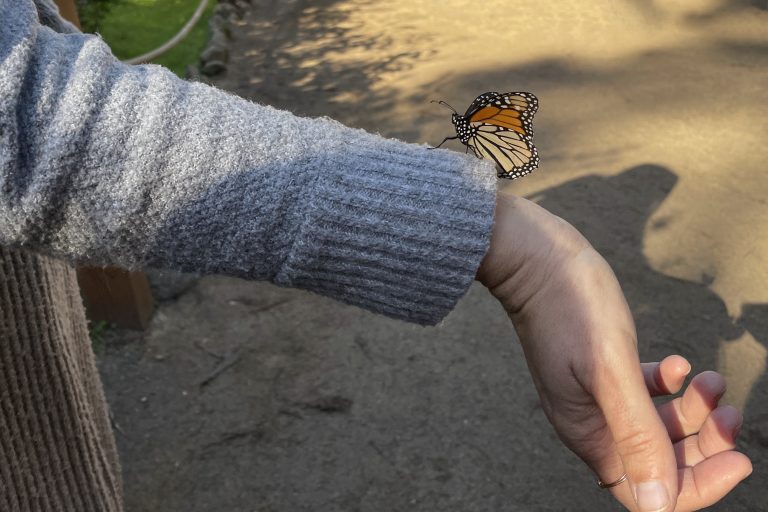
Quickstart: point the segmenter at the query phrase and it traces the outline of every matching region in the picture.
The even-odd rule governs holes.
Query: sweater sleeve
[[[436,324],[467,290],[488,247],[495,203],[495,173],[489,163],[453,152],[404,143],[352,129],[326,118],[309,119],[244,100],[205,85],[181,80],[159,65],[127,66],[116,60],[100,37],[78,33],[62,34],[40,25],[32,0],[0,0],[0,203],[0,244],[46,253],[80,263],[138,268],[145,266],[230,275],[306,289],[383,314],[422,324]]]

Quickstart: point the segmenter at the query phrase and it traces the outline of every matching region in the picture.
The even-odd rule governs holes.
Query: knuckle
[[[648,456],[653,453],[655,445],[654,437],[650,433],[641,431],[636,431],[629,434],[622,436],[615,440],[617,450],[623,457]]]

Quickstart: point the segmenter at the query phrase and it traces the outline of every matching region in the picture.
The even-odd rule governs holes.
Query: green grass
[[[99,321],[95,322],[89,322],[89,333],[93,351],[97,354],[101,354],[105,348],[104,335],[110,326],[106,321]]]
[[[85,19],[83,25],[98,32],[110,46],[117,57],[123,59],[138,56],[161,45],[174,36],[191,17],[200,0],[117,0],[109,3],[109,7],[97,13],[98,19]],[[208,39],[208,28],[207,23],[215,5],[216,0],[209,0],[209,4],[205,12],[189,35],[173,49],[151,62],[167,67],[179,76],[184,76],[187,65],[196,63]],[[88,17],[88,12],[84,11],[80,13]]]

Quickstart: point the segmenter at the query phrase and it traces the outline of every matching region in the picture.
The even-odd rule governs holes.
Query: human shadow
[[[586,176],[538,193],[532,198],[543,207],[573,224],[610,263],[620,282],[632,310],[637,326],[640,352],[646,360],[656,360],[674,351],[685,354],[697,369],[716,368],[719,340],[736,338],[741,335],[741,329],[730,317],[722,300],[708,288],[706,282],[695,283],[661,274],[651,267],[643,254],[643,240],[648,220],[677,182],[676,175],[664,167],[647,164],[631,168],[615,176]],[[665,229],[665,221],[660,221],[649,227],[652,231]]]
[[[649,224],[649,219],[672,190],[677,181],[676,174],[661,166],[646,164],[633,167],[613,176],[585,176],[539,192],[531,196],[532,200],[571,223],[584,234],[611,265],[621,284],[636,322],[641,359],[652,362],[677,352],[690,360],[695,372],[717,368],[721,343],[739,339],[747,331],[762,345],[768,347],[768,304],[745,305],[743,315],[737,320],[731,318],[722,299],[708,287],[712,278],[704,275],[701,282],[687,281],[665,275],[652,268],[643,253],[643,241],[646,230],[666,230],[667,222],[664,218]],[[768,376],[764,372],[753,386],[745,412],[745,435],[739,447],[753,459],[756,472],[768,469],[765,449],[768,444],[768,414],[763,413]],[[757,497],[768,503],[768,491],[754,480],[740,486],[716,509],[729,510],[752,510]],[[734,507],[734,503],[742,503],[744,508]]]

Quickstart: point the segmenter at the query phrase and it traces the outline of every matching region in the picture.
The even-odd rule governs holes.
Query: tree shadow
[[[708,9],[698,13],[688,15],[686,21],[693,24],[704,24],[725,16],[731,15],[743,11],[753,9],[764,10],[768,10],[768,1],[764,0],[726,0],[717,5],[713,6]]]
[[[693,8],[698,7],[697,12],[693,12],[685,15],[684,20],[690,23],[705,23],[710,22],[718,18],[754,8],[764,10],[768,10],[768,2],[765,0],[723,0],[718,3],[708,6],[693,6]],[[647,18],[660,19],[664,14],[664,3],[651,0],[625,0]]]
[[[389,51],[393,44],[393,37],[383,33],[362,36],[352,19],[349,6],[339,0],[324,0],[312,2],[301,0],[278,1],[271,0],[250,11],[238,29],[233,31],[232,58],[226,75],[216,79],[216,85],[250,99],[269,104],[304,116],[322,116],[332,111],[347,124],[370,129],[391,110],[390,105],[396,101],[395,94],[391,89],[383,90],[375,86],[384,73],[409,69],[418,61],[429,57],[434,53],[426,43],[429,36],[420,36],[420,44],[414,45],[418,50],[394,53]],[[354,5],[358,8],[373,0],[362,0]],[[370,59],[371,54],[384,56],[377,59]]]

